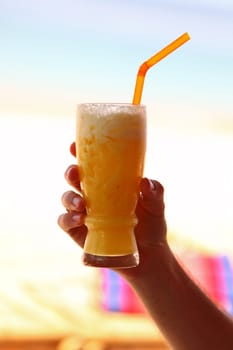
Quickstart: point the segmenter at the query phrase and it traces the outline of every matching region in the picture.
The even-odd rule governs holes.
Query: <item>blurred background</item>
[[[133,94],[137,70],[141,63],[187,30],[192,39],[149,71],[146,78],[142,99],[142,103],[147,106],[148,120],[148,145],[145,175],[163,182],[166,190],[166,210],[171,244],[230,256],[233,252],[233,81],[233,4],[231,0],[165,0],[161,1],[145,0],[110,1],[98,0],[45,0],[0,0],[0,146],[1,168],[0,195],[0,259],[2,315],[0,322],[0,334],[2,339],[31,334],[61,334],[66,329],[64,324],[72,327],[80,305],[91,306],[94,301],[89,287],[99,283],[96,270],[85,268],[80,263],[80,251],[58,227],[56,222],[59,214],[63,212],[60,200],[61,194],[68,189],[63,176],[66,167],[75,161],[69,153],[69,145],[74,140],[76,105],[83,102],[131,102]],[[63,319],[58,304],[73,314],[69,321]]]

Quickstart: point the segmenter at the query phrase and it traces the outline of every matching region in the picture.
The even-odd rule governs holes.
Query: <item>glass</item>
[[[144,105],[99,103],[78,104],[77,117],[76,147],[78,164],[80,171],[81,188],[86,204],[87,214],[85,223],[88,229],[83,255],[83,262],[87,265],[102,267],[125,268],[136,266],[139,262],[137,246],[134,231],[137,221],[135,210],[139,193],[139,185],[143,174],[146,145],[146,109]]]

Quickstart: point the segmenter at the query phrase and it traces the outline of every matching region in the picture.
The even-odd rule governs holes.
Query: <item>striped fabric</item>
[[[128,283],[115,272],[108,269],[102,269],[103,282],[102,305],[105,311],[110,311],[114,312],[137,313],[145,313],[144,307],[139,299]]]
[[[182,265],[187,272],[194,280],[216,304],[225,309],[229,313],[233,315],[233,265],[231,260],[228,256],[216,255],[205,255],[197,253],[186,253],[179,257],[180,264]],[[102,306],[106,311],[132,313],[144,313],[146,312],[141,302],[136,295],[127,282],[115,272],[108,269],[102,269],[103,285],[102,292]]]

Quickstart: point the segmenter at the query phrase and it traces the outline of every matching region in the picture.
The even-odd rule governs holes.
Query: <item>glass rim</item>
[[[77,106],[88,106],[86,107],[95,106],[105,106],[109,107],[111,106],[120,107],[118,106],[127,107],[142,108],[146,108],[146,105],[142,104],[137,104],[121,102],[89,102],[85,102],[83,103],[78,103]]]

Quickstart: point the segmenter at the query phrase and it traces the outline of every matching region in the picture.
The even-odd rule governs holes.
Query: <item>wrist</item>
[[[175,258],[167,242],[165,241],[161,241],[149,246],[140,247],[139,251],[140,261],[138,266],[134,268],[130,269],[126,269],[119,271],[122,276],[132,285],[135,290],[137,290],[143,285],[150,285],[154,279],[159,280],[170,271],[172,271],[174,266]]]

